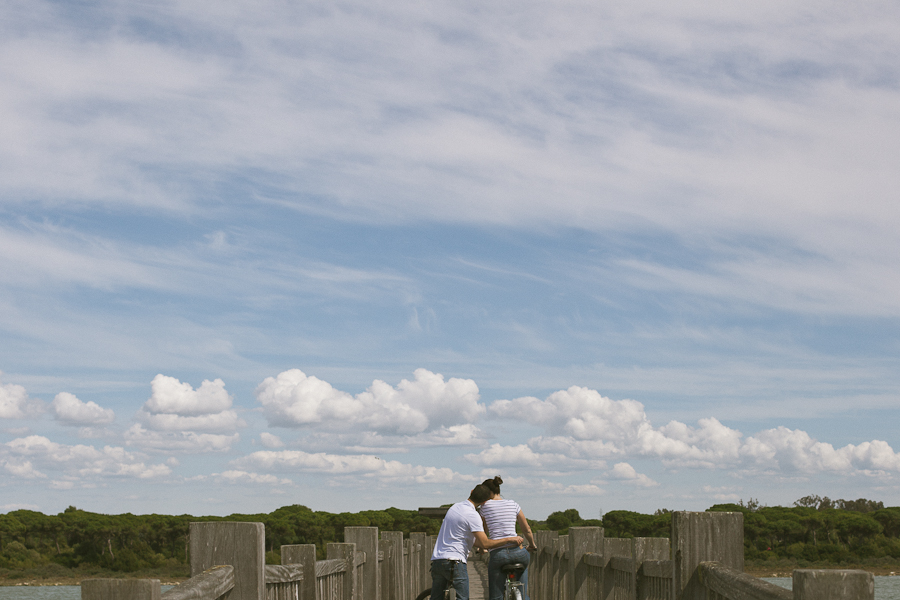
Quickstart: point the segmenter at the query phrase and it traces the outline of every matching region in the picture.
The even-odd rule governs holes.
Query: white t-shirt
[[[517,516],[521,509],[519,505],[515,501],[505,499],[495,500],[491,499],[484,503],[480,508],[480,512],[487,526],[489,539],[498,539],[516,536],[516,522]],[[515,546],[515,544],[509,544],[503,547],[510,547]]]
[[[474,544],[474,533],[484,530],[480,516],[471,502],[467,500],[455,504],[447,511],[440,529],[434,549],[431,560],[443,559],[458,560],[465,563],[469,552]]]

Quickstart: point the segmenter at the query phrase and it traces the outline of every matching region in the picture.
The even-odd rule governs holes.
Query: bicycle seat
[[[505,573],[520,572],[524,571],[527,567],[521,563],[510,563],[501,566],[500,568],[501,572]]]

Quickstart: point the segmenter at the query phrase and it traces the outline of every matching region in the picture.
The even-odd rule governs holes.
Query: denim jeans
[[[469,600],[469,588],[467,567],[466,563],[444,559],[431,560],[432,585],[431,600],[444,600],[443,593],[448,581],[452,581],[452,585],[456,592],[456,600]]]
[[[502,600],[505,586],[506,575],[501,571],[501,567],[506,564],[520,563],[528,567],[530,560],[530,555],[526,548],[509,548],[499,549],[491,551],[488,567],[489,600]],[[524,600],[528,600],[527,587],[527,570],[522,573],[519,579],[523,584],[525,595]]]

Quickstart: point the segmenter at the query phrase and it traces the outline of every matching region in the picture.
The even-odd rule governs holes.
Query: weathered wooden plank
[[[604,533],[601,527],[570,527],[568,536],[570,561],[569,559],[569,580],[571,588],[571,599],[576,600],[588,600],[597,596],[600,582],[596,581],[592,577],[594,571],[584,559],[590,554],[602,551]]]
[[[214,567],[166,591],[162,596],[162,600],[177,600],[216,599],[225,595],[234,588],[234,569],[231,565]]]
[[[671,551],[674,562],[674,583],[676,600],[705,600],[705,591],[699,590],[694,594],[689,585],[699,564],[706,561],[715,561],[740,573],[743,572],[744,559],[743,534],[743,514],[739,512],[689,512],[680,511],[672,513]]]
[[[608,566],[614,570],[631,573],[634,569],[634,559],[629,557],[613,556],[609,558]]]
[[[314,544],[299,544],[297,545],[285,545],[281,546],[281,557],[283,565],[301,566],[303,572],[303,580],[300,585],[300,600],[316,600],[316,548]]]
[[[265,533],[263,523],[235,522],[195,522],[190,524],[190,542],[191,572],[192,576],[198,575],[215,566],[230,565],[234,567],[234,586],[228,600],[258,600],[265,596],[265,551],[264,547]]]
[[[585,553],[583,556],[583,562],[588,565],[594,567],[605,567],[607,562],[602,554],[596,553]]]
[[[81,597],[85,600],[160,600],[160,581],[156,579],[88,579],[81,582]]]
[[[341,577],[342,581],[342,596],[341,600],[357,600],[358,596],[356,570],[354,565],[356,552],[354,543],[328,543],[326,547],[326,554],[329,560],[342,560],[345,564],[344,572]]]
[[[701,562],[698,566],[696,573],[697,581],[704,587],[729,600],[793,600],[793,592],[763,580],[720,564],[716,562]],[[824,600],[824,597],[816,597],[816,600]]]
[[[670,578],[673,576],[672,571],[672,560],[645,560],[642,564],[643,572],[645,577]]]
[[[330,559],[332,560],[316,561],[316,577],[319,578],[338,573],[343,573],[347,567],[347,562],[342,559]]]
[[[362,588],[358,593],[367,600],[381,600],[381,575],[378,563],[379,559],[379,550],[378,527],[344,527],[344,542],[355,544],[358,552],[361,556],[361,562],[356,562],[355,556],[355,566],[362,566]]]
[[[296,581],[303,581],[303,565],[266,565],[265,570],[266,584],[279,583],[286,583]]]
[[[874,578],[871,573],[861,570],[846,570],[842,569],[832,570],[797,569],[793,572],[792,581],[794,596],[800,600],[874,600]]]

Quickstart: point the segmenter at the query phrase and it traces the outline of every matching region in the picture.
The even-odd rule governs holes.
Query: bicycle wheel
[[[422,592],[417,596],[416,600],[427,600],[430,598],[431,594],[431,588],[428,588]]]

